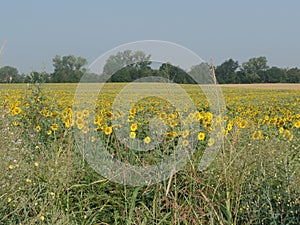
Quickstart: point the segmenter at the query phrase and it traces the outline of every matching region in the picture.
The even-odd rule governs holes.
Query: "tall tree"
[[[160,66],[159,70],[159,74],[158,75],[175,83],[187,84],[189,83],[194,84],[195,82],[189,74],[184,70],[180,68],[169,63],[164,63]]]
[[[139,70],[141,69],[145,69],[149,67],[151,63],[150,59],[151,55],[147,55],[142,51],[136,51],[134,52],[130,50],[126,50],[122,52],[119,52],[115,55],[111,55],[107,60],[105,66],[104,64],[103,73],[105,75],[112,75],[116,73],[118,71],[125,67],[134,67]]]
[[[19,74],[18,70],[16,68],[9,66],[5,66],[1,68],[0,69],[0,82],[3,83],[12,83],[19,82],[20,77]]]
[[[282,69],[274,66],[264,71],[260,72],[261,82],[266,83],[275,83],[286,82],[287,78],[286,76],[286,72]]]
[[[213,79],[209,64],[203,62],[197,65],[192,66],[191,71],[190,69],[189,74],[193,79],[195,84],[195,80],[197,83],[206,84],[212,84],[214,81],[214,77]]]
[[[225,83],[238,83],[236,75],[236,70],[237,70],[239,66],[238,61],[234,61],[233,59],[226,60],[226,61],[220,65],[216,67],[215,71],[217,79],[220,84]]]
[[[286,72],[287,76],[286,80],[287,78],[287,82],[292,83],[300,83],[300,69],[296,68],[291,68],[292,69],[288,69]]]
[[[34,71],[32,72],[26,76],[24,78],[24,82],[27,83],[49,83],[50,81],[50,76],[49,74],[45,72],[40,72]]]
[[[87,70],[83,67],[87,64],[87,59],[80,57],[76,57],[72,55],[63,56],[63,57],[56,55],[53,59],[54,72],[51,75],[51,81],[54,82],[79,82],[82,76],[85,72]]]
[[[268,70],[267,60],[265,56],[261,56],[261,57],[252,58],[242,64],[242,71],[245,77],[242,80],[247,83],[261,82],[260,72],[265,71],[267,68]]]

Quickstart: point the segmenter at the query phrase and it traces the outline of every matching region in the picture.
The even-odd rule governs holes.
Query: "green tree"
[[[122,52],[119,52],[115,55],[111,55],[107,60],[105,66],[104,64],[103,73],[105,75],[112,75],[116,73],[118,71],[125,67],[134,67],[138,70],[143,70],[149,67],[151,63],[150,59],[151,55],[147,55],[142,51],[136,51],[134,52],[130,50],[126,50]]]
[[[164,63],[160,66],[159,70],[159,74],[158,75],[171,81],[175,83],[188,84],[194,84],[195,82],[192,78],[187,72],[180,68],[172,65],[173,64],[168,63]]]
[[[286,82],[287,78],[286,76],[286,72],[282,69],[277,67],[272,67],[264,71],[260,72],[260,75],[262,82],[267,83],[273,83]]]
[[[209,64],[203,62],[197,65],[192,66],[191,70],[189,71],[189,75],[193,78],[194,82],[196,81],[197,83],[204,84],[210,84],[214,83],[214,79],[212,76],[212,75]]]
[[[245,76],[241,80],[245,83],[250,83],[261,82],[261,78],[259,74],[263,71],[267,70],[268,69],[267,60],[265,56],[260,56],[262,57],[252,58],[248,60],[249,61],[243,63],[241,69],[243,73],[241,73]]]
[[[51,75],[51,81],[54,82],[79,82],[83,74],[84,74],[86,70],[87,69],[83,67],[87,64],[87,59],[80,57],[76,57],[72,55],[63,56],[63,57],[56,55],[53,59],[54,72]]]
[[[50,76],[49,74],[45,72],[40,72],[34,71],[32,72],[25,77],[24,82],[27,83],[46,83],[50,82]]]
[[[0,82],[3,83],[15,83],[20,81],[20,76],[18,70],[16,68],[9,66],[5,66],[1,68],[0,69]]]
[[[239,81],[237,80],[236,71],[239,67],[238,61],[234,61],[233,59],[229,59],[220,65],[216,67],[215,71],[217,79],[220,84],[225,83],[238,83]]]
[[[286,76],[287,75],[286,81],[290,83],[300,83],[300,69],[296,68],[290,68],[292,69],[288,69],[286,72]]]
[[[133,78],[137,77],[137,69],[129,66],[127,66],[119,70],[110,77],[109,81],[112,82],[130,82],[136,79]]]

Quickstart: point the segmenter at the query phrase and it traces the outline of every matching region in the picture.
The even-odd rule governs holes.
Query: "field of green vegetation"
[[[195,107],[185,105],[190,121],[197,126],[197,131],[180,128],[188,121],[181,121],[179,114],[167,101],[154,97],[140,100],[129,109],[126,123],[116,124],[121,115],[117,115],[112,109],[115,97],[127,83],[107,83],[98,97],[95,106],[87,105],[85,109],[73,107],[76,84],[0,84],[0,130],[1,134],[0,157],[0,224],[189,224],[215,224],[219,225],[274,224],[297,225],[300,221],[300,88],[271,89],[267,87],[259,88],[254,86],[240,87],[222,87],[226,107],[222,109],[227,114],[223,117],[217,117],[210,109],[209,103],[196,85],[182,85],[183,89],[190,95]],[[135,187],[114,182],[96,172],[87,161],[81,145],[76,138],[76,134],[81,134],[82,142],[89,144],[99,141],[103,142],[106,149],[114,158],[130,165],[147,166],[173,154],[177,145],[190,146],[189,140],[196,140],[195,150],[188,161],[181,170],[161,182],[149,185]],[[136,152],[119,140],[116,131],[119,127],[124,128],[126,137],[130,143],[138,140],[146,146],[153,142],[154,138],[149,130],[151,115],[155,115],[166,127],[161,142],[152,151]],[[224,142],[218,149],[218,155],[206,170],[198,170],[198,163],[204,150],[217,144],[212,135],[215,125],[223,126],[218,135],[224,135]]]

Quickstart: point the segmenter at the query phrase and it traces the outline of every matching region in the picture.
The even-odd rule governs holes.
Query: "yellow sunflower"
[[[205,133],[201,132],[198,134],[198,140],[203,141],[205,138]]]
[[[130,135],[129,135],[131,139],[135,139],[136,137],[136,133],[134,132],[130,132]]]
[[[144,138],[144,142],[147,144],[149,144],[151,140],[152,139],[148,136]]]
[[[104,130],[104,131],[106,135],[110,135],[112,132],[112,127],[111,126],[107,126]]]

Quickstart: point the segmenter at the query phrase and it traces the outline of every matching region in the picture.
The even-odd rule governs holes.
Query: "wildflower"
[[[202,120],[204,118],[204,114],[202,111],[201,114],[198,110],[196,113],[196,117],[198,121]]]
[[[89,130],[90,129],[86,126],[85,125],[82,129],[82,133],[87,134]]]
[[[35,167],[38,167],[39,165],[38,161],[37,163],[36,161],[34,164]]]
[[[262,132],[260,131],[255,131],[252,136],[253,141],[254,140],[261,139],[262,137]]]
[[[82,119],[83,117],[83,113],[78,111],[75,113],[77,119]]]
[[[229,131],[232,130],[233,125],[231,124],[233,123],[229,123],[227,126],[227,130]]]
[[[112,113],[108,111],[108,112],[105,113],[105,114],[108,119],[112,119],[113,117],[113,113]]]
[[[284,131],[284,128],[282,127],[280,127],[279,132],[281,135]]]
[[[32,181],[31,180],[27,178],[25,181],[27,183],[31,183]]]
[[[9,203],[13,200],[10,198],[9,198],[7,199],[7,203]]]
[[[21,125],[19,123],[14,121],[13,123],[14,124],[12,125],[16,127]]]
[[[208,146],[212,146],[213,145],[215,141],[214,138],[209,138],[208,142]]]
[[[51,117],[53,114],[51,111],[47,111],[46,117]]]
[[[40,132],[41,128],[38,124],[35,129],[36,129],[37,132]]]
[[[84,124],[80,123],[81,124],[77,124],[77,128],[80,130],[82,130],[84,128]]]
[[[211,112],[207,112],[206,115],[206,120],[211,121],[213,118],[213,114]]]
[[[12,111],[13,115],[16,115],[22,113],[22,109],[18,107],[14,107]]]
[[[275,119],[271,119],[270,121],[269,119],[269,124],[274,126],[275,124],[276,126],[277,120]]]
[[[243,120],[239,123],[239,127],[243,129],[247,127],[248,123],[247,121]]]
[[[132,116],[131,114],[128,118],[128,122],[132,122],[134,118],[133,114]]]
[[[88,117],[90,113],[89,112],[87,109],[84,109],[82,113],[84,117]]]
[[[182,141],[182,145],[183,147],[187,147],[189,144],[188,139],[187,141],[186,139]]]
[[[177,122],[175,120],[171,120],[170,125],[172,128],[176,126],[177,126]]]
[[[300,120],[297,120],[294,124],[295,129],[296,128],[300,128]]]
[[[135,139],[136,137],[136,133],[134,132],[130,132],[130,135],[129,135],[131,139]]]
[[[80,130],[84,127],[85,121],[81,118],[77,118],[76,123],[78,129]]]
[[[110,126],[106,127],[104,131],[106,135],[110,135],[112,132],[112,128],[113,127]]]
[[[164,112],[162,112],[159,117],[161,120],[165,120],[167,116],[168,115]]]
[[[177,117],[174,113],[170,113],[169,115],[169,119],[175,119]]]
[[[130,128],[131,131],[136,131],[137,129],[137,124],[135,123],[131,125]]]
[[[195,114],[191,112],[188,116],[189,119],[192,120],[195,118]]]
[[[280,127],[285,125],[285,121],[286,120],[282,119],[278,122],[278,126]]]
[[[66,128],[72,127],[74,124],[74,120],[72,119],[66,119],[64,123]]]
[[[175,131],[173,131],[172,134],[173,137],[177,137],[178,135],[179,134]]]
[[[144,138],[144,142],[147,144],[149,144],[151,140],[152,139],[148,136]]]
[[[42,214],[40,217],[41,222],[42,221],[46,220],[45,219],[45,218]]]
[[[15,166],[11,165],[9,165],[9,169],[11,170],[15,168]]]
[[[56,131],[58,128],[58,124],[54,123],[55,124],[52,124],[50,128],[52,131]]]
[[[185,138],[189,135],[189,130],[184,130],[182,134],[182,137]]]
[[[172,132],[167,132],[166,134],[166,138],[172,138],[173,136]]]
[[[201,132],[198,134],[198,140],[203,141],[205,138],[205,133]]]
[[[135,115],[136,114],[136,110],[137,109],[133,108],[131,109],[130,110],[130,115]]]
[[[73,114],[72,108],[68,108],[65,110],[66,114],[71,115]]]
[[[99,117],[96,117],[94,121],[94,124],[98,124],[96,125],[101,126],[103,125],[103,119]]]

